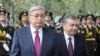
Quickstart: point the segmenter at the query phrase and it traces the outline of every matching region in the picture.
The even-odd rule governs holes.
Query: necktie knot
[[[69,39],[68,37],[69,41],[73,40],[69,37]]]
[[[37,30],[34,32],[37,34],[40,32]]]

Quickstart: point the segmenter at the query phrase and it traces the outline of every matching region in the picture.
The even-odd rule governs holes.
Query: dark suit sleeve
[[[12,46],[11,49],[10,56],[20,56],[19,53],[19,48],[20,50],[19,46],[18,37],[17,31],[19,30],[15,30],[13,38]]]
[[[54,44],[54,56],[58,56],[57,44],[57,33],[55,33]]]

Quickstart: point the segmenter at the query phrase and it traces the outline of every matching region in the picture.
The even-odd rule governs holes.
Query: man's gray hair
[[[75,15],[71,14],[67,14],[63,16],[62,23],[64,23],[68,20],[67,19],[77,20],[77,17]]]
[[[44,11],[45,14],[45,10],[43,6],[37,5],[32,5],[29,10],[28,13],[29,15],[32,11],[40,9]]]

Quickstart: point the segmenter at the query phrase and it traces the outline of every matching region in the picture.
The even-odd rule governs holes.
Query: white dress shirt
[[[45,22],[45,23],[49,28],[50,24]]]
[[[0,24],[4,27],[9,26],[6,24]]]
[[[73,48],[74,51],[74,36],[70,36],[67,34],[64,32],[65,39],[67,48],[68,48],[69,38],[70,37],[71,39],[72,44]]]
[[[92,25],[88,25],[88,26],[91,30],[93,26]]]
[[[35,34],[36,29],[31,25],[30,26],[31,31],[33,42],[34,43],[35,43],[35,39],[36,33]],[[41,27],[39,30],[38,28],[39,34],[38,32],[40,40],[40,44],[42,44],[43,32]]]

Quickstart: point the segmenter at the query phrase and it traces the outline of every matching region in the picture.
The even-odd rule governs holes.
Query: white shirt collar
[[[35,34],[36,36],[35,32],[36,30],[30,23],[31,35],[32,33],[33,42],[35,42]],[[38,28],[39,34],[38,32],[40,40],[40,44],[42,44],[43,32],[41,27],[39,30]]]
[[[50,23],[46,23],[46,22],[44,23],[48,26],[50,26]]]
[[[33,32],[37,31],[36,30],[31,24],[30,27],[32,31]],[[39,32],[43,31],[42,30],[42,28],[38,29]]]
[[[67,47],[68,49],[69,37],[71,38],[72,46],[73,44],[73,50],[74,48],[74,36],[70,36],[68,34],[67,35],[65,31],[64,34]]]
[[[8,25],[6,24],[0,24],[4,27],[6,27]]]
[[[25,27],[29,25],[27,24],[23,24]]]
[[[91,29],[93,25],[89,25],[87,26]]]
[[[74,39],[74,36],[69,36],[68,33],[67,35],[65,31],[64,34],[66,38],[66,40],[70,38],[69,37],[72,39]]]

